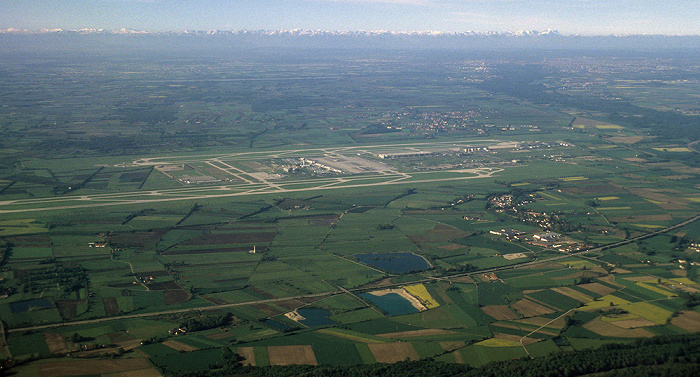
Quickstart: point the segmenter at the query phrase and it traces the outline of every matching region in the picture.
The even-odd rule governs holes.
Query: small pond
[[[297,310],[297,313],[305,318],[305,319],[298,322],[309,327],[331,325],[338,323],[328,318],[333,314],[331,311],[323,309],[302,308]]]
[[[379,296],[368,293],[363,293],[358,296],[371,302],[383,311],[390,316],[416,313],[420,310],[413,306],[411,302],[397,293],[390,293]]]
[[[387,253],[365,254],[354,255],[360,262],[382,270],[394,273],[405,273],[413,271],[422,271],[430,268],[432,266],[421,256],[407,252],[402,252],[398,253]]]

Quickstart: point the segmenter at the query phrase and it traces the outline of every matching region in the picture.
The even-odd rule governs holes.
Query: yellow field
[[[512,184],[510,185],[514,187],[521,186],[530,185],[530,183],[528,182],[525,182],[521,183]]]
[[[598,210],[627,210],[631,209],[631,207],[599,207]]]
[[[439,307],[439,303],[432,297],[423,284],[417,284],[415,285],[411,285],[403,287],[408,293],[415,297],[419,299],[424,306],[428,309],[431,309]]]
[[[653,229],[664,228],[664,226],[651,224],[630,224],[639,227],[650,229]]]
[[[520,346],[520,343],[512,341],[505,340],[501,339],[491,338],[474,344],[476,345],[488,347],[513,347]]]
[[[672,281],[682,284],[691,285],[696,284],[695,282],[687,278],[673,278]]]
[[[668,297],[673,297],[678,296],[674,293],[666,290],[655,286],[651,284],[650,285],[648,280],[644,282],[637,282],[636,285],[657,293],[664,295]]]
[[[590,302],[586,304],[582,307],[582,310],[598,309],[610,306],[610,303],[613,303],[613,305],[618,306],[623,305],[630,304],[630,302],[612,295],[607,295],[602,297],[595,301]]]
[[[629,312],[651,321],[657,324],[665,324],[669,318],[670,319],[673,314],[671,311],[655,306],[649,303],[643,302],[636,303],[631,303],[627,305],[621,305],[621,308]]]
[[[570,177],[560,178],[560,180],[567,182],[574,181],[587,180],[588,178],[582,176],[578,176],[576,177]]]
[[[597,129],[624,129],[624,127],[618,125],[610,124],[599,124],[594,127]]]
[[[688,197],[685,199],[695,202],[700,202],[700,197]]]
[[[614,196],[609,196],[607,197],[600,197],[596,199],[598,200],[603,201],[616,200],[621,198]]]
[[[692,151],[688,148],[686,147],[662,147],[658,148],[651,148],[658,151],[667,152],[688,152]]]

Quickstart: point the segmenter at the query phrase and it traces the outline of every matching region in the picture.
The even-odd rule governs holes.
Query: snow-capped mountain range
[[[108,46],[130,44],[140,48],[155,48],[159,46],[169,46],[201,48],[207,46],[246,47],[335,48],[424,49],[474,49],[489,50],[521,48],[550,49],[700,49],[700,36],[658,35],[614,35],[598,36],[564,35],[553,29],[544,30],[478,32],[474,31],[452,32],[428,31],[388,31],[384,30],[358,31],[334,31],[299,29],[279,30],[217,30],[195,31],[191,30],[160,32],[137,30],[124,28],[113,30],[86,28],[82,29],[52,29],[32,30],[9,28],[0,31],[0,47],[33,43],[37,48],[54,48],[48,40],[63,42],[77,46],[81,44]],[[133,37],[124,40],[124,35]]]

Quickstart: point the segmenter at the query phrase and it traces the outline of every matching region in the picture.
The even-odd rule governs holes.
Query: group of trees
[[[180,323],[180,328],[186,328],[188,332],[195,331],[201,331],[214,328],[222,327],[227,325],[231,323],[233,317],[231,313],[223,313],[225,314],[213,315],[209,315],[196,318],[190,318],[186,319]]]

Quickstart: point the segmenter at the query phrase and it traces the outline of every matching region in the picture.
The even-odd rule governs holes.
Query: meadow
[[[691,248],[700,235],[698,221],[673,227],[698,215],[698,161],[683,138],[661,140],[612,112],[571,105],[564,94],[545,104],[497,84],[487,71],[457,69],[466,57],[444,56],[449,63],[430,73],[415,68],[435,61],[421,54],[413,61],[386,63],[392,54],[332,56],[319,56],[326,66],[310,64],[306,57],[292,56],[284,73],[250,65],[252,57],[225,58],[206,56],[202,67],[185,59],[154,61],[140,55],[134,57],[145,70],[132,76],[113,71],[112,92],[59,68],[69,66],[91,75],[96,68],[69,57],[56,58],[58,66],[36,67],[38,77],[66,77],[67,88],[47,79],[48,93],[83,93],[84,103],[52,96],[53,106],[25,85],[34,74],[15,66],[17,76],[3,77],[2,98],[24,98],[30,108],[12,99],[0,111],[0,122],[9,130],[0,150],[0,247],[2,256],[0,316],[8,336],[2,352],[16,360],[112,355],[119,361],[145,359],[163,375],[224,368],[232,351],[254,366],[305,364],[346,366],[431,358],[474,366],[525,356],[598,347],[613,341],[697,332],[698,253]],[[486,59],[486,66],[505,80],[514,79],[500,70],[503,63]],[[644,107],[649,98],[635,88],[634,103]],[[218,79],[202,82],[200,68],[205,67]],[[651,118],[646,106],[628,118]],[[561,87],[554,76],[541,76],[546,85]],[[31,362],[17,371],[36,371],[39,363]],[[341,72],[331,80],[325,70]],[[114,61],[125,68],[134,62]],[[148,79],[163,74],[162,82]]]

